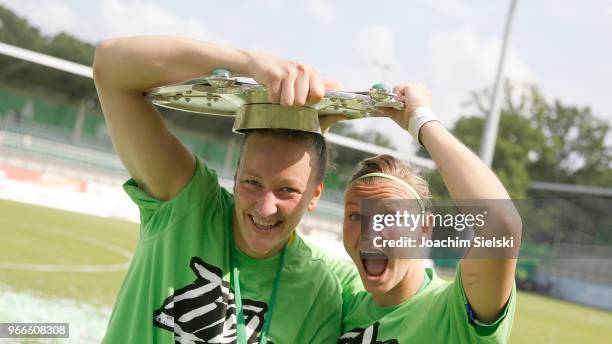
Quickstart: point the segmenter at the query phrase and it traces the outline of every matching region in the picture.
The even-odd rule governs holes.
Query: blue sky
[[[107,0],[92,1],[60,0],[0,0],[2,4],[12,9],[48,34],[64,30],[93,43],[112,36],[142,34],[165,34],[186,36],[269,53],[312,65],[327,79],[342,81],[346,90],[364,90],[379,80],[391,85],[403,82],[418,81],[430,86],[434,98],[434,109],[448,128],[466,110],[460,105],[470,97],[468,92],[490,86],[493,82],[509,0],[453,0],[365,1],[299,0],[225,1]],[[612,89],[612,2],[600,0],[519,0],[506,62],[506,75],[517,82],[533,82],[539,85],[547,99],[559,98],[566,103],[591,107],[595,114],[612,122],[612,106],[609,100]],[[354,121],[359,129],[374,126],[389,134],[399,146],[409,147],[407,136],[387,119]],[[391,65],[391,71],[384,71],[379,65]]]

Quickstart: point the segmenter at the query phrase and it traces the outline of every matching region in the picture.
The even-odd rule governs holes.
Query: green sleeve
[[[462,284],[460,269],[457,268],[455,280],[440,289],[438,297],[432,303],[429,314],[431,326],[434,326],[433,333],[437,337],[439,342],[450,343],[507,343],[511,332],[514,317],[516,300],[516,286],[514,285],[508,301],[502,312],[497,320],[490,324],[484,324],[475,319],[470,319],[470,308]],[[438,327],[434,324],[440,324]]]
[[[330,258],[329,266],[331,271],[334,273],[340,284],[342,291],[343,314],[348,314],[355,306],[355,295],[364,290],[364,288],[357,269],[353,263],[343,260],[332,258]]]
[[[139,208],[141,221],[140,232],[141,238],[154,236],[172,227],[172,224],[186,215],[190,210],[203,204],[211,204],[214,199],[218,197],[221,189],[216,173],[212,170],[208,169],[204,163],[196,155],[196,164],[194,174],[190,180],[176,196],[167,201],[162,201],[155,198],[141,188],[134,179],[129,179],[123,186],[124,190]]]
[[[499,337],[502,343],[506,343],[510,335],[514,318],[516,299],[516,284],[513,283],[511,294],[499,317],[495,321],[490,324],[486,324],[481,322],[477,319],[470,315],[471,308],[467,299],[462,283],[460,270],[458,267],[454,284],[459,286],[459,288],[455,287],[455,293],[460,294],[460,299],[467,313],[469,320],[477,335],[483,337],[494,336]]]

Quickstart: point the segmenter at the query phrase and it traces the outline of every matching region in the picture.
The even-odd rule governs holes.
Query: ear
[[[237,175],[238,173],[236,169],[234,176],[233,192],[234,196],[236,193],[237,179]]]
[[[317,204],[321,197],[323,189],[324,189],[324,182],[320,182],[315,188],[313,196],[310,201],[308,205],[308,211],[312,211],[315,209]]]

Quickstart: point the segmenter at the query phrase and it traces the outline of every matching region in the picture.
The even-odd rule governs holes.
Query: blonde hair
[[[385,154],[365,159],[359,162],[352,176],[347,183],[347,188],[351,186],[353,182],[371,185],[389,180],[379,176],[368,177],[358,180],[362,176],[372,173],[382,173],[390,175],[400,179],[412,186],[422,200],[426,208],[429,208],[431,204],[430,200],[431,196],[427,181],[421,175],[414,166],[405,163],[397,159],[390,155]]]

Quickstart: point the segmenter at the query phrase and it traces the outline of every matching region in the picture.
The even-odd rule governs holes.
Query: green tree
[[[18,17],[14,13],[4,6],[0,5],[0,41],[4,42],[8,44],[20,46],[32,50],[41,51],[42,48],[45,42],[38,29],[29,25],[27,21],[23,18]]]
[[[514,199],[527,197],[529,183],[534,180],[577,184],[599,185],[606,186],[612,184],[612,147],[605,142],[610,130],[610,124],[594,116],[588,107],[584,108],[565,105],[558,99],[549,105],[535,85],[515,85],[506,81],[505,86],[500,122],[492,167]],[[489,90],[471,93],[471,98],[467,105],[471,115],[464,115],[455,123],[452,132],[473,151],[478,152],[484,125],[484,119],[488,112]],[[448,196],[437,171],[430,176],[430,184],[438,196],[444,197]]]
[[[496,142],[494,157],[492,167],[513,198],[522,198],[526,196],[530,180],[529,171],[530,157],[533,157],[542,145],[544,138],[531,123],[526,113],[542,107],[542,100],[535,87],[529,87],[530,96],[524,93],[514,94],[516,90],[507,82],[505,89],[505,102],[501,110],[500,125]],[[467,105],[472,114],[462,116],[455,124],[451,131],[460,140],[476,153],[479,151],[481,138],[484,126],[484,119],[487,109],[485,102],[488,97],[488,90],[473,92]],[[437,170],[429,175],[429,182],[435,197],[448,198],[448,193]],[[514,97],[518,101],[512,101]]]
[[[538,157],[530,166],[529,172],[533,179],[575,184],[582,184],[598,186],[612,186],[612,147],[606,144],[606,140],[610,132],[610,124],[603,120],[593,115],[589,107],[566,106],[558,100],[551,105],[546,113],[538,113],[534,118],[536,127],[546,135],[546,140]]]
[[[500,122],[492,167],[514,199],[531,198],[517,203],[525,224],[530,229],[524,232],[523,240],[551,244],[558,241],[587,243],[594,241],[609,243],[610,236],[606,233],[610,223],[609,201],[573,194],[571,199],[560,199],[569,196],[564,194],[528,190],[530,181],[539,181],[606,186],[612,185],[612,148],[606,143],[610,130],[610,124],[594,116],[588,107],[583,108],[564,104],[558,100],[548,104],[535,85],[514,85],[506,83],[504,93]],[[473,151],[478,152],[488,106],[489,95],[487,90],[471,93],[470,101],[466,103],[470,115],[464,115],[455,123],[452,132]],[[437,171],[429,174],[429,182],[435,198],[445,198],[449,197],[440,175]],[[425,155],[425,151],[421,149],[420,154]]]
[[[95,88],[92,80],[6,56],[0,56],[0,63],[3,67],[0,71],[0,84],[17,89],[26,90],[30,93],[38,93],[42,96],[74,104],[84,100],[90,100],[97,99]],[[82,41],[64,32],[48,37],[42,35],[38,29],[30,25],[26,19],[19,17],[7,8],[0,5],[0,41],[6,43],[71,61],[91,66],[95,49],[93,45]]]

